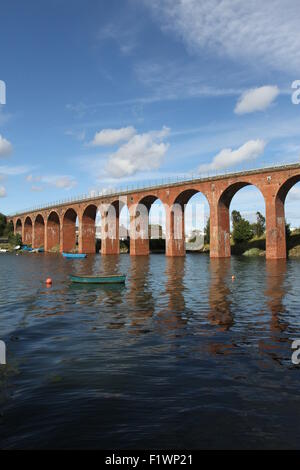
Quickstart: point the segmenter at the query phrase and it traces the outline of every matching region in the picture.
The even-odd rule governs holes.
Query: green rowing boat
[[[96,276],[86,276],[70,275],[70,279],[71,281],[76,283],[93,284],[112,284],[110,283],[116,284],[125,283],[126,275],[114,275],[104,276],[100,275]]]

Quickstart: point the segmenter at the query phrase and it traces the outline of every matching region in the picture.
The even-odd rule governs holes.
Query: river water
[[[65,260],[60,255],[32,254],[18,255],[3,253],[0,257],[0,337],[7,345],[7,366],[0,366],[0,448],[104,448],[109,449],[160,448],[202,449],[206,448],[300,448],[300,367],[291,363],[291,342],[300,336],[300,260],[267,261],[263,258],[232,257],[228,260],[211,260],[205,255],[189,254],[184,258],[171,258],[153,254],[148,257],[112,256],[90,256],[84,260]],[[123,272],[127,274],[125,287],[78,286],[69,284],[68,275],[73,272],[86,274]],[[47,277],[53,278],[53,287],[47,288],[44,282]]]

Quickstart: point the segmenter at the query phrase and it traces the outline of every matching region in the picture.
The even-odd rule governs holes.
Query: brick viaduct
[[[70,251],[76,247],[76,220],[78,216],[78,251],[85,253],[95,253],[95,226],[96,212],[100,211],[102,218],[102,235],[101,254],[119,254],[119,215],[124,203],[128,206],[130,217],[130,235],[133,226],[141,215],[137,209],[137,204],[143,204],[146,208],[144,227],[134,227],[141,234],[137,237],[130,237],[130,255],[147,255],[149,251],[148,228],[148,217],[151,206],[155,200],[160,199],[165,206],[167,231],[166,242],[166,256],[181,256],[185,254],[185,245],[184,236],[179,238],[174,236],[177,219],[176,211],[172,209],[173,205],[180,206],[183,212],[185,205],[193,195],[199,192],[206,196],[210,209],[210,256],[216,258],[230,257],[230,204],[233,197],[241,188],[250,185],[256,186],[264,198],[266,213],[266,258],[271,259],[286,258],[285,219],[284,202],[289,191],[300,179],[300,164],[287,165],[203,178],[129,191],[70,202],[65,202],[54,206],[17,214],[9,218],[14,224],[15,233],[21,233],[23,242],[36,247],[44,246],[45,251],[50,251],[55,245],[59,245],[60,251]],[[181,230],[184,235],[184,217],[181,216]],[[116,235],[110,235],[111,226],[115,227]]]

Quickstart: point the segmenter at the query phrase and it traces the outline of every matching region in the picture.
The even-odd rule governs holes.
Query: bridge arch
[[[25,218],[24,225],[24,243],[30,245],[32,245],[33,237],[33,225],[32,220],[30,216],[28,216]]]
[[[295,175],[285,180],[285,182],[279,187],[277,192],[275,196],[274,210],[275,226],[270,233],[271,240],[270,244],[273,245],[272,240],[276,238],[277,244],[277,250],[276,257],[284,258],[287,254],[288,246],[287,248],[286,231],[286,200],[290,192],[296,184],[300,182],[300,173],[299,175]]]
[[[174,200],[173,204],[167,211],[169,210],[168,225],[169,225],[168,230],[167,254],[171,256],[177,255],[181,256],[185,254],[186,248],[185,239],[187,234],[187,230],[198,229],[204,230],[205,222],[205,211],[209,213],[209,201],[205,192],[196,187],[186,189],[179,193]]]
[[[62,250],[65,252],[73,252],[76,248],[76,220],[78,215],[74,208],[68,208],[64,213],[62,217]]]
[[[15,229],[15,233],[21,235],[22,237],[22,221],[19,217],[16,222]]]
[[[165,208],[163,202],[158,195],[152,194],[148,194],[139,199],[137,203],[132,205],[129,207],[130,217],[130,254],[135,255],[148,255],[150,251],[149,235],[154,237],[163,238],[162,230],[164,229],[163,225],[165,225]],[[163,206],[163,212],[157,221],[158,223],[156,229],[154,228],[153,234],[149,232],[149,223],[151,215],[151,208],[159,200],[160,210]]]
[[[119,215],[119,235],[120,251],[125,249],[130,251],[130,245],[128,248],[128,240],[130,240],[130,215],[128,205],[126,200],[126,204],[125,201],[120,208]]]
[[[265,196],[260,187],[251,181],[243,180],[231,184],[225,188],[219,193],[216,204],[211,205],[210,239],[210,257],[231,257],[230,234],[230,207],[233,197],[242,189],[248,186],[252,186],[256,188],[262,196],[265,203]]]
[[[117,199],[100,205],[101,219],[101,254],[105,255],[110,254],[119,254],[120,250],[119,229],[119,225],[120,215],[121,211],[126,204],[125,200],[122,200],[122,198]]]
[[[94,204],[90,204],[86,206],[82,214],[81,222],[81,226],[79,236],[79,251],[83,253],[95,253],[96,249],[96,218],[98,210],[98,206]]]
[[[39,214],[35,217],[34,224],[34,247],[37,248],[44,247],[45,239],[45,226],[44,217],[40,214]]]
[[[54,250],[58,251],[60,247],[60,219],[58,213],[55,211],[51,211],[47,219],[46,238],[46,243],[45,250],[50,251]]]

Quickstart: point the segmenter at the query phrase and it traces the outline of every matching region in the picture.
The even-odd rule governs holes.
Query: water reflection
[[[168,297],[168,310],[170,315],[175,314],[182,314],[185,310],[185,287],[184,283],[185,269],[185,257],[178,256],[180,257],[166,257],[165,279],[166,277],[165,286],[165,290]]]
[[[128,313],[131,326],[130,332],[134,334],[146,333],[149,329],[149,321],[153,316],[155,308],[155,301],[153,295],[153,288],[151,284],[150,267],[150,256],[139,256],[130,258],[129,279],[129,283],[127,301],[131,307]]]
[[[213,325],[218,326],[220,330],[226,331],[230,329],[234,323],[234,318],[231,309],[231,291],[228,285],[230,274],[231,260],[227,258],[223,259],[211,259],[209,264],[210,270],[210,276],[209,299],[210,310],[208,316],[209,322]]]
[[[185,287],[184,283],[185,271],[185,257],[166,257],[165,262],[165,273],[161,275],[165,278],[164,289],[164,301],[157,313],[156,319],[157,321],[156,327],[159,334],[163,336],[167,336],[171,339],[185,334],[185,329],[188,322],[188,311],[185,305]]]
[[[286,330],[289,325],[284,317],[284,315],[287,311],[283,301],[287,292],[287,286],[285,282],[287,270],[287,264],[286,260],[266,260],[266,285],[265,294],[267,298],[267,304],[271,314],[271,322],[270,327],[271,331],[278,331],[282,332]]]
[[[0,447],[8,448],[79,447],[104,448],[199,448],[203,445],[213,447],[299,447],[299,375],[290,360],[290,336],[300,329],[300,261],[274,262],[257,259],[237,258],[216,260],[200,255],[172,258],[156,255],[144,257],[116,256],[90,256],[85,260],[67,261],[58,256],[47,256],[1,256],[0,285],[0,338],[7,343],[9,366],[17,364],[17,368],[0,383],[0,426]],[[126,286],[83,286],[70,284],[68,277],[72,272],[90,274],[127,273]],[[43,281],[51,276],[54,284],[48,290]],[[237,276],[233,283],[231,273]],[[216,435],[216,428],[223,432]]]

